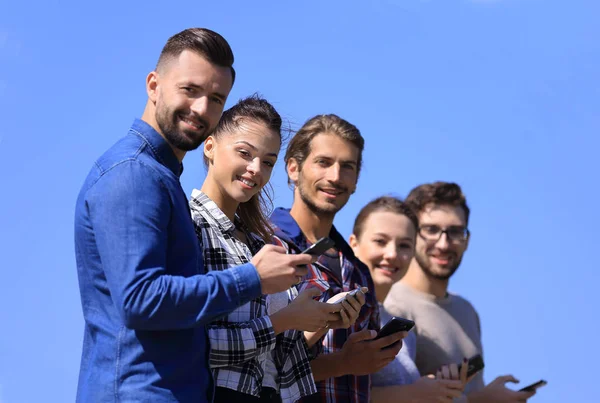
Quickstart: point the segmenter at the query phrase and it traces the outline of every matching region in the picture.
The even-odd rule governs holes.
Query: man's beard
[[[323,217],[333,217],[339,211],[343,208],[346,203],[339,207],[334,204],[327,204],[327,208],[323,208],[316,205],[304,191],[303,181],[300,175],[298,182],[296,186],[300,197],[303,202],[315,215]]]
[[[155,118],[161,131],[170,145],[182,151],[191,151],[197,149],[212,132],[213,130],[209,126],[207,121],[199,117],[193,119],[204,126],[201,132],[193,131],[186,135],[185,131],[181,130],[177,125],[179,117],[176,111],[171,112],[166,108],[158,108],[157,106]]]
[[[462,256],[456,260],[455,265],[451,266],[449,271],[444,274],[434,273],[431,269],[431,264],[427,257],[423,257],[416,251],[414,257],[417,262],[425,274],[433,278],[441,280],[448,280],[456,271],[460,265],[462,260]]]

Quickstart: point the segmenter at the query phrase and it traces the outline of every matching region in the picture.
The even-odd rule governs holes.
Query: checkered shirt
[[[271,354],[277,371],[276,381],[283,402],[294,402],[303,397],[317,392],[310,367],[307,346],[302,332],[290,329],[276,336],[270,319],[267,315],[268,298],[264,295],[237,308],[230,314],[215,321],[206,327],[210,344],[209,363],[217,386],[227,388],[258,397],[261,391],[266,359]],[[204,264],[207,271],[222,270],[249,262],[253,256],[264,246],[264,241],[245,227],[236,216],[233,224],[210,198],[198,190],[193,190],[190,207],[197,235],[203,252]],[[234,236],[236,227],[244,233],[248,241],[248,246]],[[288,292],[288,302],[298,292],[291,288]]]
[[[309,272],[297,286],[299,292],[316,286],[323,291],[322,301],[326,301],[334,295],[345,291],[349,291],[362,286],[368,287],[369,291],[366,295],[366,301],[354,325],[347,329],[338,329],[330,330],[322,340],[322,344],[318,345],[318,353],[313,352],[313,355],[330,353],[340,351],[350,334],[366,328],[373,329],[378,331],[380,327],[378,306],[375,296],[373,282],[367,267],[355,257],[350,247],[338,231],[333,226],[328,237],[335,241],[335,246],[338,251],[342,270],[342,282],[327,266],[327,259],[322,255],[315,264],[309,266]],[[341,377],[331,378],[316,383],[320,401],[330,403],[355,403],[370,402],[371,375],[358,376],[346,375]],[[291,253],[299,253],[310,245],[298,227],[294,237],[276,227],[276,234],[275,243],[284,247]],[[272,216],[273,222],[277,225],[277,220]],[[280,208],[279,214],[283,213]]]

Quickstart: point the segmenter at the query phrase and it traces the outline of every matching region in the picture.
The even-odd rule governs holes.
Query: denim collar
[[[174,173],[178,177],[180,177],[183,171],[183,165],[176,157],[171,147],[167,142],[154,128],[144,121],[140,119],[135,119],[130,130],[142,137],[149,146],[156,159]]]

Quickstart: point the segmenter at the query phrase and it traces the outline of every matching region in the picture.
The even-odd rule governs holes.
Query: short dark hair
[[[423,184],[412,189],[406,199],[406,203],[418,214],[424,211],[428,205],[448,205],[462,208],[465,214],[466,223],[468,224],[470,212],[466,199],[459,185],[455,183],[438,181],[433,183]]]
[[[416,231],[418,228],[418,219],[415,213],[408,205],[408,204],[395,197],[389,196],[381,196],[371,201],[361,209],[355,220],[353,229],[353,233],[359,240],[364,228],[363,229],[364,224],[370,215],[377,212],[389,212],[405,216],[412,222]]]
[[[319,134],[326,133],[330,133],[336,135],[344,140],[348,141],[357,147],[359,151],[357,163],[357,173],[360,173],[362,162],[362,153],[364,149],[364,140],[358,128],[354,125],[334,114],[329,114],[325,115],[318,115],[306,121],[289,142],[284,159],[286,165],[291,158],[297,161],[300,171],[304,162],[310,153],[312,139]],[[290,183],[289,177],[287,182]]]
[[[216,139],[228,133],[232,133],[240,127],[240,123],[244,121],[250,121],[263,124],[269,129],[278,134],[283,143],[284,139],[282,133],[282,118],[276,110],[268,101],[257,94],[256,94],[240,100],[230,108],[224,112],[212,135]],[[268,183],[263,189],[246,202],[240,204],[238,208],[237,213],[242,221],[248,228],[252,232],[260,236],[267,242],[271,241],[273,234],[273,230],[267,218],[273,207],[272,198],[272,189]],[[205,164],[208,165],[208,160],[205,155],[204,160]]]
[[[188,50],[198,53],[212,63],[218,66],[230,68],[232,79],[232,84],[235,80],[235,71],[233,67],[234,59],[233,51],[226,40],[219,34],[211,30],[204,28],[189,28],[174,35],[168,39],[160,54],[156,67],[157,71],[169,61],[179,56],[183,51]]]

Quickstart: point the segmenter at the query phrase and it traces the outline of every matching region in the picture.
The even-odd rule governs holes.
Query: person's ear
[[[158,97],[159,75],[156,71],[151,71],[148,75],[146,79],[146,89],[149,100],[155,105]]]
[[[214,137],[212,136],[208,136],[204,143],[204,155],[209,162],[211,165],[214,159],[214,155],[216,146],[216,141]]]

